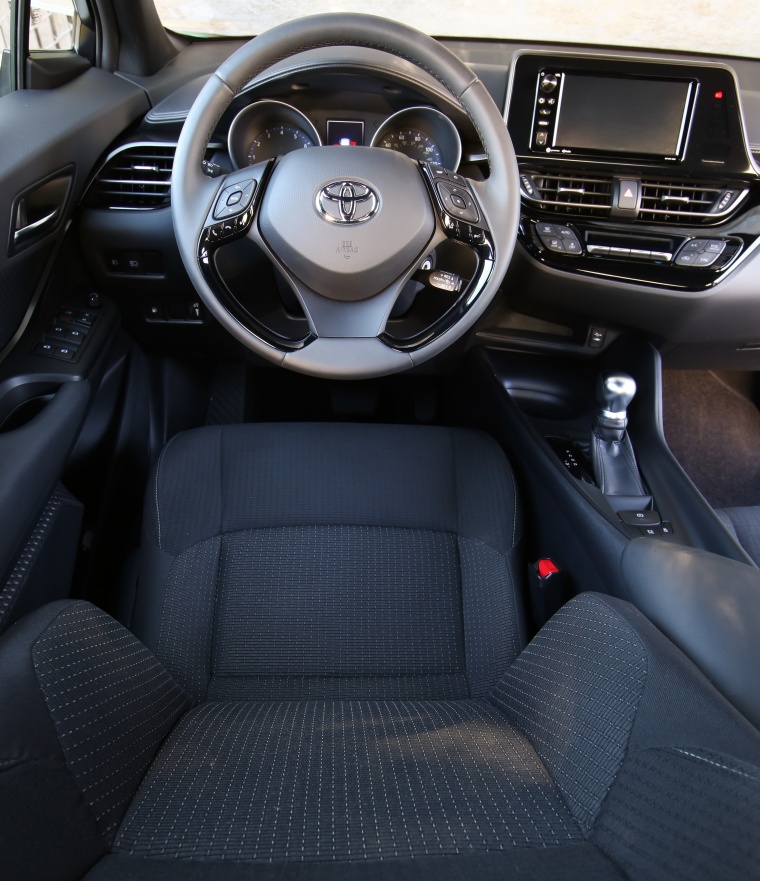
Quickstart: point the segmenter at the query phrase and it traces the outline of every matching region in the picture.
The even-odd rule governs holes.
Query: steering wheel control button
[[[247,180],[227,187],[222,190],[217,199],[213,214],[214,219],[219,220],[235,215],[247,209],[251,202],[255,192],[257,184],[256,180]]]
[[[449,292],[459,292],[462,286],[462,280],[460,276],[454,273],[441,270],[434,270],[429,275],[428,280],[431,286]]]
[[[640,511],[628,510],[618,511],[619,518],[627,525],[641,527],[655,527],[659,526],[661,522],[661,518],[659,512],[648,510]]]
[[[479,215],[473,199],[467,190],[453,183],[438,181],[437,186],[438,193],[446,210],[455,217],[473,223],[479,222]]]

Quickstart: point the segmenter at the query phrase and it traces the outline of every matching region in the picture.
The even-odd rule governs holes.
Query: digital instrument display
[[[338,146],[364,146],[364,124],[362,121],[340,120],[328,120],[327,125],[327,145]]]
[[[557,91],[556,124],[551,146],[555,149],[565,148],[575,151],[589,151],[663,157],[676,157],[682,154],[685,143],[693,82],[588,75],[579,73],[563,73]]]

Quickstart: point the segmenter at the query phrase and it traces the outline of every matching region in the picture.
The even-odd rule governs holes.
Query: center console
[[[747,147],[735,77],[728,67],[662,61],[526,51],[515,56],[507,98],[506,119],[519,161],[523,212],[520,241],[536,260],[562,270],[688,290],[708,289],[735,267],[755,244],[758,237],[741,226],[739,215],[760,201],[757,190],[758,173]]]

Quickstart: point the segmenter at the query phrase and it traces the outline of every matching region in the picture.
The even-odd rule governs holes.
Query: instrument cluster
[[[228,149],[234,166],[237,170],[296,150],[319,146],[356,147],[374,147],[395,150],[413,158],[454,170],[458,168],[462,155],[462,145],[459,133],[453,122],[442,112],[432,107],[423,105],[406,108],[391,115],[381,123],[367,143],[364,119],[327,119],[325,132],[321,135],[313,122],[302,112],[286,102],[266,99],[254,102],[240,111],[231,123],[228,138]]]

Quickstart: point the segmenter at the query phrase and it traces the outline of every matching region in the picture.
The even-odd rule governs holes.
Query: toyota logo
[[[317,196],[316,202],[317,208],[322,216],[330,222],[344,224],[365,222],[377,213],[379,201],[375,192],[368,186],[360,182],[339,180],[330,183],[322,187]]]

